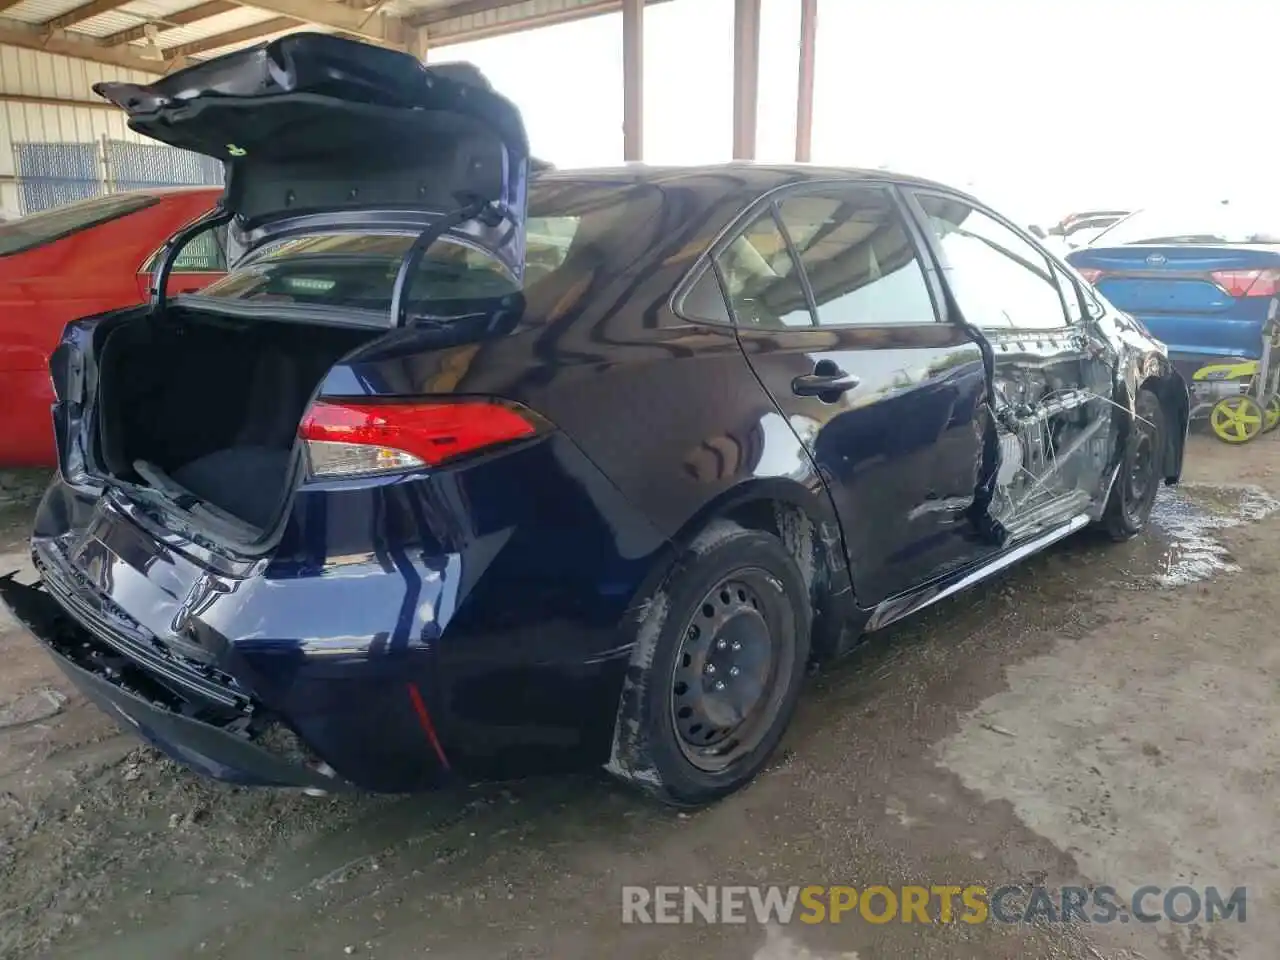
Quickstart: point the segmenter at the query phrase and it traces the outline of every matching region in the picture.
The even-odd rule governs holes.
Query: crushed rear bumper
[[[176,760],[211,778],[244,785],[309,788],[337,791],[351,788],[344,782],[321,772],[301,755],[290,757],[271,751],[249,737],[257,719],[250,711],[217,708],[216,704],[185,698],[154,674],[70,615],[41,584],[23,585],[10,576],[0,577],[0,600],[24,628],[36,638],[80,691],[122,726]],[[269,731],[262,727],[268,739],[278,732],[282,747],[293,738],[280,727]]]

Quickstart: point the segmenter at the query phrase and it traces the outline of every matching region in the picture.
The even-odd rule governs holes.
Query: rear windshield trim
[[[0,225],[0,257],[12,256],[30,252],[60,241],[76,234],[141,211],[159,202],[159,198],[150,194],[132,196],[110,195],[88,199],[95,200],[117,199],[123,201],[118,205],[113,205],[100,215],[57,233],[39,238],[9,249],[4,249],[4,235],[9,229],[22,227],[29,224],[29,219],[51,213],[64,212],[69,204],[40,211]]]

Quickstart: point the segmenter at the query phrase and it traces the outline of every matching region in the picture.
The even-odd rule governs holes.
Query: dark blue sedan
[[[175,238],[158,270],[151,304],[71,323],[52,362],[60,468],[40,507],[31,542],[40,583],[0,580],[1,596],[82,689],[116,719],[197,771],[241,784],[407,791],[446,779],[600,765],[671,804],[704,804],[749,782],[776,748],[801,693],[807,662],[844,653],[860,636],[952,594],[1093,523],[1120,540],[1142,530],[1159,486],[1180,477],[1188,397],[1162,346],[1097,296],[1075,272],[981,202],[938,184],[874,171],[741,165],[547,172],[532,179],[520,115],[466,68],[425,68],[408,57],[335,38],[301,34],[199,64],[148,86],[105,85],[138,132],[227,161],[227,192],[214,216]],[[164,280],[184,245],[223,222],[248,252],[228,276],[194,295],[166,297]]]

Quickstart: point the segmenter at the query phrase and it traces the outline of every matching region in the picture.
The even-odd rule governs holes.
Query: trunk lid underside
[[[447,213],[480,200],[501,214],[468,226],[467,233],[519,277],[523,267],[523,232],[529,163],[527,140],[519,111],[508,101],[491,90],[481,74],[465,63],[427,67],[409,55],[327,35],[301,33],[180,70],[152,84],[99,83],[94,91],[127,112],[131,129],[167,144],[221,159],[226,165],[226,188],[221,206],[250,245],[267,235],[278,235],[292,221],[325,213],[397,209]]]

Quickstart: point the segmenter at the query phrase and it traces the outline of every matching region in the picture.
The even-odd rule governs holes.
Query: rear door
[[[939,321],[937,278],[923,257],[892,185],[870,182],[839,182],[802,186],[776,195],[740,233],[721,245],[716,260],[734,315],[743,349],[756,374],[803,441],[827,483],[839,516],[859,604],[870,606],[989,551],[973,536],[968,517],[980,469],[986,384],[980,350],[962,328]]]

